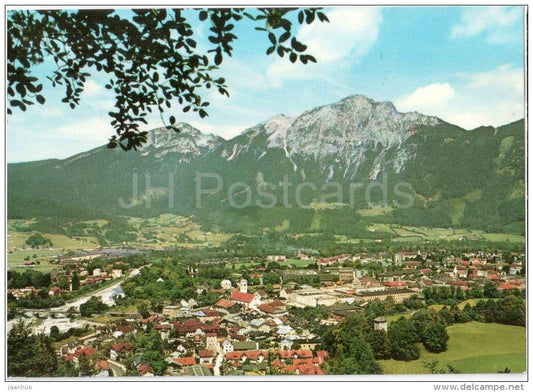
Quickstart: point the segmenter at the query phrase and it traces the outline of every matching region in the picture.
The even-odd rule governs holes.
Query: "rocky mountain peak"
[[[180,122],[174,126],[175,130],[164,127],[157,128],[149,131],[147,143],[143,146],[141,152],[143,156],[152,155],[159,159],[169,153],[174,153],[178,154],[178,161],[188,162],[195,157],[213,150],[225,141],[224,139],[219,136],[212,134],[205,134],[196,128],[184,122]]]

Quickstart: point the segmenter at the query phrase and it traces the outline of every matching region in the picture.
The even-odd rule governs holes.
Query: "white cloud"
[[[315,23],[303,26],[297,35],[297,39],[308,46],[307,52],[315,57],[318,62],[304,65],[299,62],[295,64],[290,63],[287,58],[277,58],[267,71],[268,78],[274,85],[279,87],[284,79],[303,79],[321,77],[327,68],[327,74],[333,74],[332,69],[342,69],[348,59],[351,65],[366,56],[378,37],[379,33],[379,26],[382,20],[381,11],[378,7],[355,7],[353,8],[334,8],[326,14],[330,23]]]
[[[444,120],[468,129],[486,125],[498,126],[524,118],[524,71],[507,64],[489,71],[477,73],[464,73],[456,75],[457,81],[453,83],[437,83],[419,88],[407,96],[398,98],[395,103],[400,111],[418,111],[430,115],[435,115]]]
[[[104,90],[103,86],[91,79],[90,79],[85,82],[84,87],[84,93],[88,96],[94,96],[102,94]]]
[[[61,109],[57,107],[49,106],[45,106],[43,107],[42,107],[38,114],[39,115],[46,117],[58,117],[63,115],[64,111]]]
[[[89,146],[94,147],[99,144],[105,144],[111,135],[115,132],[113,128],[110,124],[110,119],[106,115],[99,117],[92,117],[55,128],[50,132],[53,136],[55,138],[68,141],[69,139],[76,140],[80,146]]]
[[[51,122],[41,122],[37,123],[29,130],[24,126],[10,127],[7,142],[8,158],[10,162],[17,162],[28,161],[51,158],[57,158],[62,159],[94,148],[106,144],[110,136],[114,134],[114,129],[110,126],[108,117],[105,115],[101,117],[90,117],[65,125],[58,126]]]
[[[411,94],[398,100],[397,101],[397,105],[400,110],[415,110],[425,112],[425,109],[432,108],[438,105],[441,105],[451,100],[456,92],[454,90],[449,83],[436,83],[430,85],[418,88]]]
[[[462,19],[460,24],[453,26],[451,32],[452,38],[471,37],[481,34],[486,34],[486,41],[493,44],[502,44],[514,41],[518,39],[522,39],[521,34],[522,29],[516,30],[517,23],[521,23],[518,26],[522,27],[521,22],[524,14],[523,7],[494,7],[478,8],[467,8],[462,15]]]
[[[100,111],[102,111],[106,113],[114,109],[115,109],[116,100],[112,99],[90,99],[92,100],[88,100],[88,104],[90,107]]]
[[[310,25],[304,25],[298,34],[298,39],[307,44],[310,52],[314,54],[317,59],[323,62],[329,63],[341,60],[347,57],[351,57],[360,58],[366,55],[371,47],[377,39],[379,32],[379,25],[382,18],[379,8],[370,7],[368,8],[337,8],[327,13],[330,23],[314,23]]]
[[[472,88],[494,88],[499,89],[501,93],[523,94],[524,88],[524,75],[522,70],[517,68],[512,68],[512,64],[505,64],[493,70],[486,72],[468,75],[468,74],[464,76],[469,80],[469,86]]]
[[[263,91],[269,88],[267,79],[263,71],[258,66],[253,63],[247,63],[238,60],[232,57],[228,57],[224,61],[221,66],[219,73],[226,79],[226,85],[230,88],[230,93],[233,97],[235,89],[251,90],[256,91]],[[217,98],[224,97],[217,93],[215,94]]]

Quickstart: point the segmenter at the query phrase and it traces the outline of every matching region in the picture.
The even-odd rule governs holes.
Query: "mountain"
[[[173,153],[177,154],[178,158],[178,162],[189,162],[201,155],[207,154],[226,141],[222,138],[212,134],[205,134],[188,124],[181,122],[174,126],[176,134],[173,135],[171,131],[165,127],[157,128],[148,133],[147,141],[143,146],[141,150],[141,156],[148,156],[152,155],[155,158],[160,158]]]
[[[270,148],[281,148],[296,170],[300,166],[296,163],[312,159],[318,164],[318,169],[322,172],[327,172],[330,178],[338,170],[342,171],[342,178],[356,179],[359,169],[368,158],[367,152],[380,150],[381,154],[374,161],[368,177],[374,180],[385,162],[384,158],[390,150],[393,154],[388,158],[393,160],[395,172],[400,171],[413,152],[405,143],[421,126],[435,126],[443,122],[435,117],[430,117],[417,113],[398,113],[391,102],[376,102],[360,95],[346,98],[335,104],[322,106],[306,112],[294,118],[283,116],[277,116],[245,132],[248,139],[238,138],[232,143],[224,145],[223,156],[233,160],[242,151],[249,150],[253,145],[259,153],[257,160],[265,155]],[[252,143],[255,138],[259,143]]]
[[[148,142],[139,152],[126,152],[100,147],[64,160],[51,160],[8,165],[8,216],[13,219],[41,216],[64,220],[107,215],[153,216],[166,212],[189,215],[205,227],[238,232],[257,232],[278,226],[290,232],[323,231],[356,235],[374,221],[416,226],[480,228],[489,231],[523,233],[525,214],[525,129],[523,120],[497,128],[483,127],[468,131],[431,116],[415,113],[399,113],[391,102],[377,102],[357,94],[333,104],[315,108],[293,117],[279,115],[244,131],[230,140],[204,133],[187,124],[178,123],[179,133],[158,127],[149,133]],[[393,207],[371,218],[360,215],[359,210],[383,206]]]

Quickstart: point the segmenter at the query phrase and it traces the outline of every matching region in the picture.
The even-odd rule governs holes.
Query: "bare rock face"
[[[340,171],[343,178],[350,179],[355,178],[362,163],[373,158],[372,169],[368,179],[375,179],[386,162],[396,172],[402,171],[406,161],[413,157],[416,150],[404,142],[422,126],[436,126],[442,121],[437,118],[415,113],[399,113],[391,102],[377,102],[363,96],[355,95],[344,99],[336,103],[315,108],[295,117],[279,115],[245,131],[237,137],[227,142],[221,152],[221,157],[230,160],[236,159],[243,151],[254,151],[257,159],[267,154],[269,149],[280,148],[284,151],[286,158],[291,161],[295,171],[298,170],[299,162],[313,160],[318,164],[317,169],[332,176]]]
[[[189,162],[199,156],[214,150],[226,140],[213,134],[205,134],[188,124],[182,122],[174,126],[176,130],[168,129],[164,127],[154,129],[149,132],[147,142],[142,148],[142,155],[145,156],[151,155],[156,158],[161,158],[170,153],[177,153],[177,162]]]

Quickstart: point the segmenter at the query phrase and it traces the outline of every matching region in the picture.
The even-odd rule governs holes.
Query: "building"
[[[225,340],[223,343],[222,348],[224,353],[234,352],[233,351],[233,345],[230,340]]]
[[[286,261],[286,256],[284,255],[268,255],[267,257],[267,261],[284,262]]]
[[[340,280],[346,282],[350,282],[353,280],[354,276],[354,272],[353,268],[345,267],[327,267],[323,269],[323,272],[327,274],[331,274],[337,276],[339,281]]]
[[[403,262],[407,259],[411,259],[421,255],[422,259],[427,257],[427,253],[418,251],[417,252],[403,251],[399,251],[401,252],[397,252],[394,256],[394,262],[398,264]]]
[[[206,349],[211,351],[216,352],[218,351],[219,345],[218,337],[216,333],[208,333],[204,336],[206,336]]]
[[[239,291],[242,293],[247,293],[247,280],[245,279],[241,279],[239,283]]]
[[[357,293],[355,297],[359,299],[360,301],[365,302],[376,300],[384,301],[388,297],[392,297],[395,302],[401,302],[416,293],[415,291],[408,289],[392,289],[388,290],[384,290],[371,292],[365,292]]]
[[[342,293],[333,291],[331,293],[316,289],[301,289],[299,290],[295,290],[291,296],[291,300],[290,301],[292,305],[303,307],[330,306],[339,303],[352,303],[356,300],[354,296],[348,296]]]
[[[223,279],[220,284],[221,288],[227,290],[232,288],[232,284],[230,280],[226,279]]]
[[[376,317],[378,318],[374,319],[374,330],[384,330],[386,333],[387,329],[387,320],[383,317]]]
[[[164,306],[162,312],[163,315],[169,318],[174,318],[176,317],[181,313],[180,306],[170,305],[166,306]]]
[[[247,306],[257,306],[261,304],[260,296],[256,293],[257,294],[252,294],[240,291],[236,291],[232,292],[231,300],[237,303]]]

